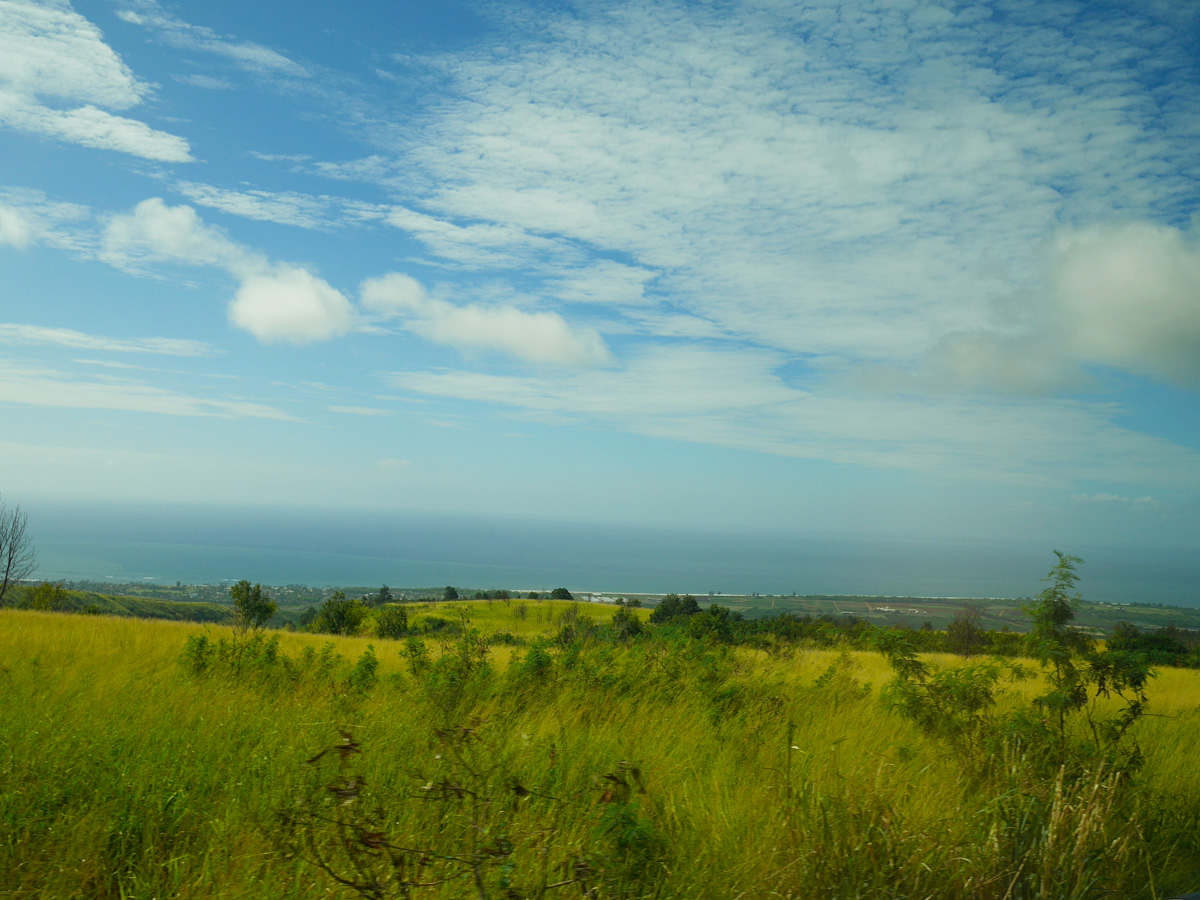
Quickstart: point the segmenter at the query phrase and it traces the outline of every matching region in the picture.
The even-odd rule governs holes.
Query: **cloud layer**
[[[509,306],[458,305],[428,296],[422,286],[412,278],[397,272],[363,282],[361,289],[362,302],[365,308],[379,315],[403,317],[408,329],[432,341],[465,350],[493,350],[533,363],[572,366],[601,364],[612,358],[603,340],[594,329],[570,327],[561,315],[551,312],[528,312]]]
[[[156,260],[222,268],[238,280],[239,286],[229,306],[230,321],[264,343],[283,342],[301,346],[347,334],[356,318],[350,302],[339,291],[304,268],[288,264],[273,263],[260,254],[241,247],[216,228],[205,224],[190,206],[169,207],[160,197],[140,202],[132,213],[114,216],[107,225],[104,244],[107,258],[120,265],[131,266]]]
[[[117,151],[148,159],[169,162],[187,162],[192,160],[187,140],[153,128],[140,121],[115,114],[109,110],[123,111],[142,103],[150,88],[138,79],[104,41],[98,29],[63,2],[35,3],[24,0],[4,0],[0,5],[0,125],[86,147]]]

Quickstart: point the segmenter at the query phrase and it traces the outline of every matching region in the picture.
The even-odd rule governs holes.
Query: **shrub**
[[[323,602],[310,626],[311,630],[321,633],[344,635],[352,635],[356,633],[367,615],[367,607],[357,599],[348,599],[343,591],[337,591]]]
[[[359,659],[349,674],[346,680],[346,689],[358,693],[367,693],[374,687],[378,679],[378,661],[375,655],[373,645],[368,645],[367,649]]]
[[[611,624],[612,631],[619,640],[630,640],[643,632],[643,625],[638,616],[625,606],[621,606],[614,613]]]
[[[407,639],[402,655],[407,659],[409,671],[415,677],[421,677],[429,667],[430,662],[428,649],[423,641],[415,635],[410,635]]]
[[[382,606],[376,614],[376,633],[378,637],[393,640],[397,640],[405,636],[408,632],[408,619],[407,608],[403,605]]]

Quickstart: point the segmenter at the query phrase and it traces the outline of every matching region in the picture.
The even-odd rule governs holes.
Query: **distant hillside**
[[[232,620],[232,611],[230,607],[208,602],[171,601],[121,595],[112,595],[89,591],[66,589],[64,593],[62,610],[74,613],[118,616],[138,618],[225,624]],[[23,601],[35,588],[22,586],[12,589],[5,599],[6,605],[21,606]]]

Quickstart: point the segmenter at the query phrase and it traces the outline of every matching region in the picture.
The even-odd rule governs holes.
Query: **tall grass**
[[[808,650],[774,653],[644,637],[625,645],[537,643],[537,635],[557,633],[564,606],[529,601],[526,619],[513,616],[514,603],[470,604],[472,626],[519,636],[526,646],[494,646],[482,666],[461,667],[453,637],[428,637],[433,663],[415,677],[397,642],[278,632],[278,654],[297,663],[285,673],[252,664],[194,674],[179,662],[188,637],[233,638],[224,627],[0,610],[0,896],[73,898],[317,898],[343,891],[315,862],[352,875],[345,836],[379,835],[357,846],[382,890],[419,897],[596,896],[719,898],[1020,898],[1161,897],[1200,886],[1200,672],[1165,670],[1152,688],[1153,712],[1136,727],[1147,762],[1132,776],[1098,770],[1077,778],[1032,778],[1017,748],[971,766],[888,710],[880,695],[889,671],[877,654]],[[371,644],[379,663],[374,688],[355,683],[349,674]],[[1033,686],[1013,686],[1004,703],[1025,704]],[[344,730],[362,753],[318,752],[346,741]],[[444,609],[414,609],[415,616],[455,617]]]

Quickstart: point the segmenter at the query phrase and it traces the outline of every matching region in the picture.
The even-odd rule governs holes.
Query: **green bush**
[[[352,635],[357,633],[368,614],[368,608],[358,599],[348,599],[343,591],[337,591],[323,602],[309,628],[315,632],[342,635]]]
[[[381,638],[397,640],[408,634],[408,618],[407,607],[403,605],[388,605],[380,608],[376,614],[376,635]]]

